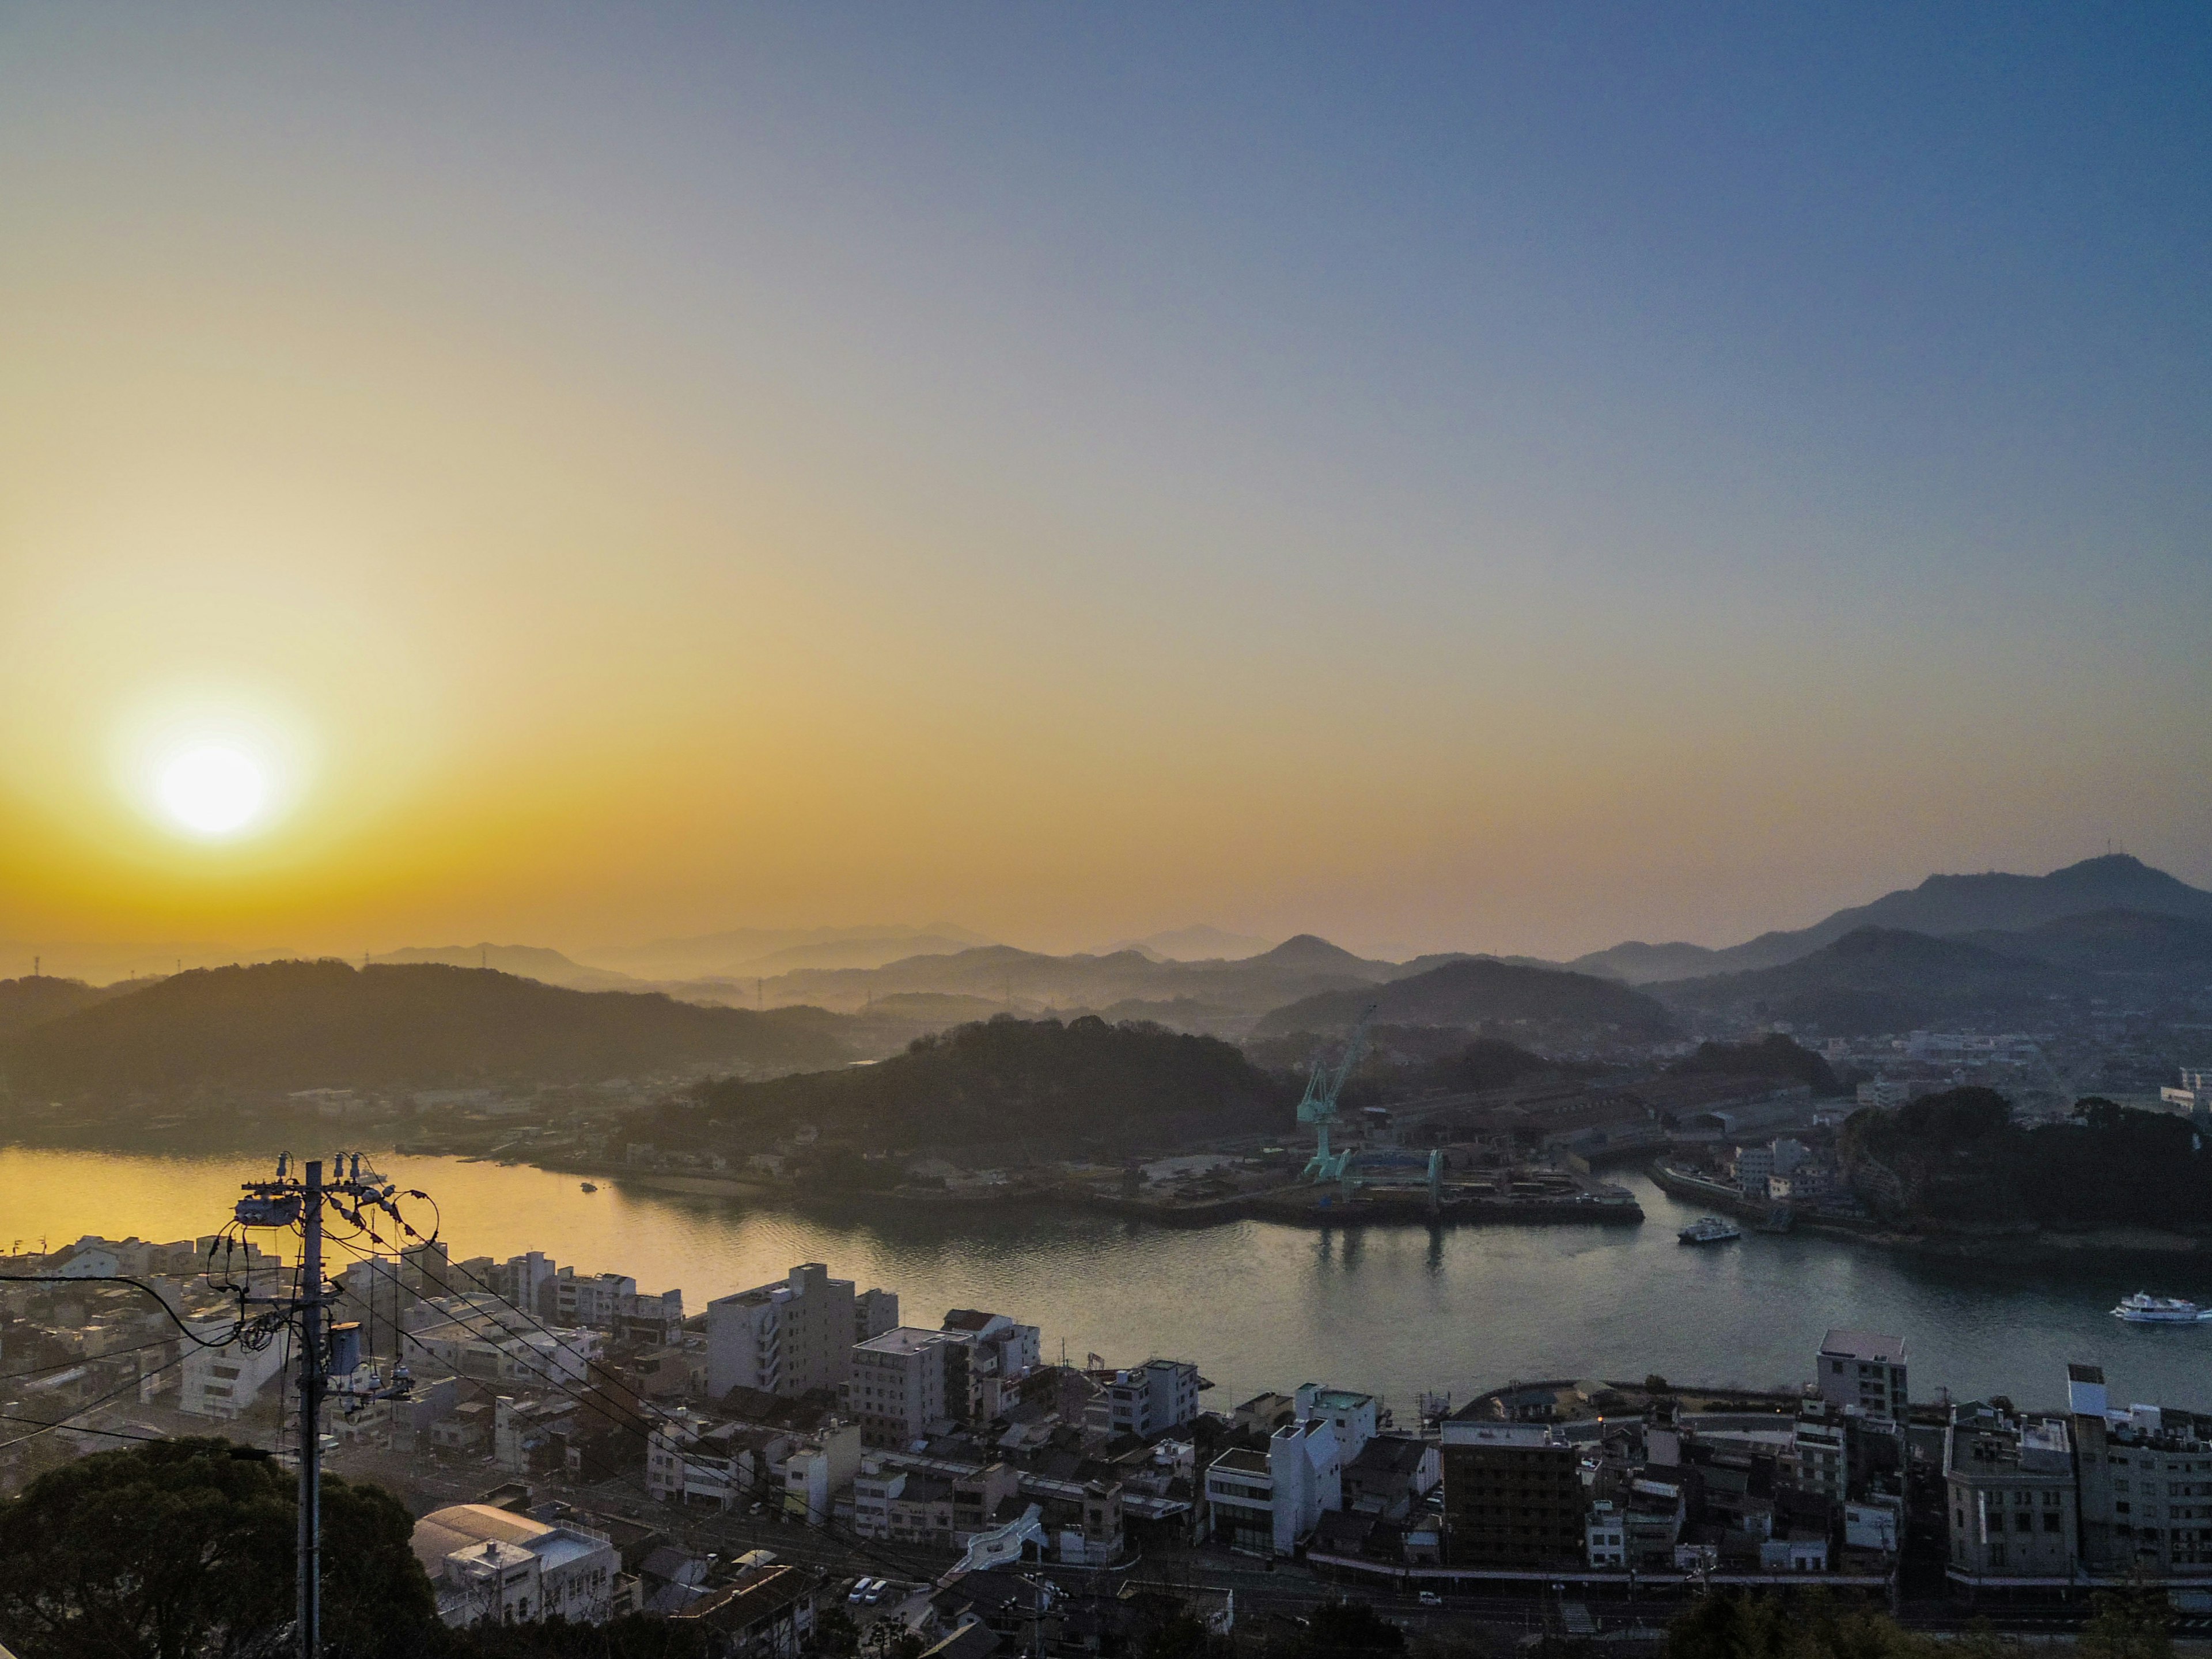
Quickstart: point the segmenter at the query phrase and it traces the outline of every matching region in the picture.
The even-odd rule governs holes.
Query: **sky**
[[[734,927],[950,920],[1018,945],[1065,951],[1200,921],[1273,938],[1312,930],[1361,950],[1576,952],[1633,937],[1724,944],[1950,870],[2046,870],[2116,846],[2212,885],[2212,13],[2200,7],[1061,6],[0,7],[0,939],[198,939],[339,953],[483,939],[591,948]],[[179,777],[213,750],[252,770],[243,823],[219,833],[179,819]]]

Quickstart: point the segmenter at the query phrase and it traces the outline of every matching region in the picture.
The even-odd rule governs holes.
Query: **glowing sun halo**
[[[160,775],[160,798],[166,810],[182,827],[202,835],[226,835],[246,826],[260,812],[268,794],[263,770],[249,756],[228,746],[203,745],[187,750],[169,761]]]

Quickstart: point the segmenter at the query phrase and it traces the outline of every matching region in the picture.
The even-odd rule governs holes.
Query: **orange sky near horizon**
[[[612,54],[579,21],[516,49],[460,21],[163,21],[17,20],[0,78],[0,941],[207,939],[340,954],[489,939],[569,950],[741,927],[954,921],[1015,945],[1066,951],[1200,921],[1273,938],[1310,930],[1370,953],[1462,949],[1568,955],[1635,937],[1725,944],[1953,869],[2049,870],[2121,842],[2185,879],[2212,885],[2212,664],[2197,497],[2108,478],[2132,519],[2085,485],[2054,507],[1996,388],[1942,466],[1877,447],[1926,386],[1784,380],[1654,262],[1638,297],[1566,302],[1514,268],[1510,199],[1461,213],[1441,170],[1380,202],[1268,163],[1192,102],[1162,117],[1239,208],[1199,210],[1110,124],[1073,137],[1001,84],[949,90],[795,20],[720,59],[751,102],[687,78],[684,42],[650,37]],[[203,734],[252,748],[273,788],[267,816],[228,840],[180,835],[156,800],[161,757]],[[1303,265],[1280,248],[1338,230],[1434,277],[1408,300],[1333,242]],[[1048,73],[1088,96],[1083,58],[1043,46]],[[1784,233],[1744,197],[1743,245]],[[1854,352],[1884,323],[1826,323]],[[2054,448],[2089,416],[2052,406]],[[1309,118],[1388,124],[1401,108]]]

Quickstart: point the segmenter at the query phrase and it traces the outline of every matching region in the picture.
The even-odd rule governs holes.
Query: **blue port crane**
[[[1342,1178],[1350,1156],[1348,1149],[1332,1152],[1330,1146],[1330,1127],[1339,1121],[1339,1098],[1343,1086],[1365,1050],[1367,1030],[1380,1005],[1370,1002],[1356,1022],[1337,1065],[1330,1067],[1317,1053],[1310,1065],[1306,1090],[1297,1107],[1297,1121],[1315,1125],[1317,1148],[1304,1170],[1304,1178],[1318,1183]]]

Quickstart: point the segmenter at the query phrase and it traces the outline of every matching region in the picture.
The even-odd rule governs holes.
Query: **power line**
[[[0,1282],[45,1283],[60,1285],[117,1284],[134,1288],[154,1297],[163,1312],[185,1336],[204,1347],[222,1347],[237,1340],[235,1334],[219,1342],[210,1342],[191,1329],[154,1286],[133,1277],[102,1275],[0,1275]]]
[[[12,1418],[9,1419],[40,1423],[33,1432],[0,1443],[0,1452],[25,1443],[54,1429],[67,1426],[71,1419],[98,1409],[126,1393],[137,1391],[148,1376],[157,1376],[172,1366],[183,1363],[183,1355],[149,1371],[143,1371],[119,1387],[64,1415],[62,1419],[50,1421]]]

